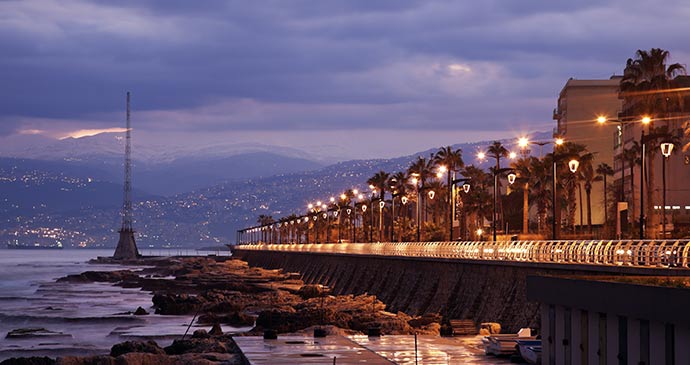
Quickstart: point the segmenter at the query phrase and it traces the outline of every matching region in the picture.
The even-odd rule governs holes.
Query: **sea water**
[[[113,250],[12,250],[2,249],[0,253],[0,360],[20,356],[51,356],[108,354],[112,345],[126,340],[141,339],[153,339],[163,347],[185,334],[193,316],[164,316],[153,314],[152,293],[135,288],[122,288],[109,283],[57,283],[56,279],[71,274],[76,274],[86,271],[111,271],[124,269],[141,270],[143,267],[130,267],[118,265],[88,264],[88,260],[101,256],[112,256]],[[11,330],[41,328],[63,334],[58,336],[29,336],[25,338],[6,338]],[[139,306],[151,313],[144,316],[131,315]],[[247,330],[227,327],[224,331],[236,331]],[[189,333],[199,328],[193,325]]]

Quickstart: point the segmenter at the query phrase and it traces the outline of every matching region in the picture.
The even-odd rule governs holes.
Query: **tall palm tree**
[[[500,141],[494,141],[489,147],[486,154],[487,156],[495,159],[494,176],[500,169],[500,162],[501,158],[507,158],[509,155],[509,151],[504,147]],[[495,196],[496,205],[496,209],[498,213],[492,219],[495,228],[496,230],[500,221],[499,215],[501,217],[502,208],[501,199]],[[501,186],[497,179],[495,181],[494,194],[499,194]]]
[[[391,221],[391,241],[395,241],[395,237],[393,237],[393,231],[399,217],[402,217],[402,223],[396,225],[401,227],[401,230],[399,231],[401,235],[407,215],[407,205],[402,205],[402,198],[407,195],[408,189],[408,182],[409,176],[404,172],[400,171],[395,173],[389,178],[388,185],[393,197],[391,201],[395,205],[395,196],[400,196],[401,197],[398,201],[400,202],[396,216],[392,216]]]
[[[445,166],[447,170],[447,191],[448,193],[446,199],[448,207],[451,207],[453,190],[451,186],[454,175],[460,168],[464,167],[464,163],[462,157],[462,152],[459,148],[454,150],[450,145],[445,147],[441,147],[436,153],[433,158],[437,165]],[[448,222],[449,226],[448,235],[448,240],[452,241],[453,208],[449,209],[449,210],[449,218]]]
[[[275,223],[275,221],[272,216],[268,215],[260,214],[257,219],[257,223],[262,226],[266,226]],[[261,233],[262,241],[266,242],[268,237],[268,233],[267,231],[262,229]]]
[[[378,198],[382,201],[385,201],[385,193],[388,189],[388,183],[390,176],[390,174],[382,170],[376,173],[365,182],[370,185],[374,186],[376,190],[378,190],[379,194]]]
[[[586,193],[587,219],[588,231],[591,236],[592,232],[592,219],[591,196],[591,191],[594,183],[603,179],[595,173],[595,169],[593,165],[594,153],[585,153],[579,156],[581,172],[579,176],[584,184],[584,188]]]
[[[552,161],[549,153],[545,159],[530,158],[529,163],[529,167],[531,187],[531,191],[530,202],[537,208],[537,217],[538,233],[542,234],[542,228],[545,226],[547,213],[548,210],[554,202],[552,202]],[[556,220],[556,217],[551,218]]]
[[[578,160],[583,165],[582,156],[587,154],[585,145],[569,142],[565,142],[559,149],[557,164],[557,188],[559,193],[557,197],[558,201],[555,202],[557,207],[565,205],[567,213],[567,225],[574,230],[575,214],[576,207],[578,206],[576,198],[576,190],[581,189],[582,173],[582,168],[579,168],[576,173],[572,173],[567,166],[567,162],[572,159]],[[583,222],[582,215],[582,200],[580,195],[580,226]],[[553,154],[548,154],[549,164],[553,162]],[[556,208],[557,220],[560,220],[560,209]],[[550,175],[552,179],[551,171]]]
[[[390,174],[382,170],[381,170],[373,176],[367,180],[367,184],[374,187],[379,192],[378,197],[378,202],[385,202],[385,194],[388,189],[389,191],[389,184]],[[383,212],[384,208],[379,208],[378,205],[380,203],[374,203],[372,207],[377,206],[375,207],[381,210],[378,215],[374,215],[375,219],[381,220],[378,224],[381,229],[378,233],[381,236],[385,230],[383,227],[386,221]],[[378,236],[379,241],[384,241],[382,237],[379,237]],[[373,215],[373,208],[372,213]]]
[[[479,228],[483,228],[485,218],[491,216],[491,205],[486,203],[491,199],[490,191],[493,184],[491,176],[480,168],[473,165],[463,167],[462,175],[468,178],[471,178],[472,186],[468,194],[462,195],[463,208],[469,218],[469,224],[471,231]]]
[[[623,150],[622,158],[626,167],[627,165],[629,169],[629,173],[631,184],[631,198],[630,202],[631,206],[631,217],[636,217],[635,199],[634,188],[633,188],[635,179],[634,172],[635,166],[641,165],[641,145],[636,141],[634,141],[631,147]],[[625,185],[623,182],[621,189],[623,189],[622,196],[626,197],[625,196]]]
[[[408,168],[407,173],[411,176],[417,179],[419,186],[414,187],[417,193],[420,185],[423,190],[427,187],[427,181],[432,177],[433,171],[435,167],[435,163],[432,158],[428,159],[419,156]],[[417,204],[421,204],[420,207],[424,205],[425,205],[426,201],[423,194],[420,193],[416,198]],[[417,222],[418,226],[422,227],[422,217],[418,217],[419,221]],[[420,212],[422,211],[421,207]]]
[[[597,167],[595,171],[598,176],[603,180],[604,194],[604,209],[605,217],[604,226],[608,227],[609,220],[608,217],[609,208],[608,201],[607,180],[607,176],[613,176],[614,172],[611,166],[605,163],[600,163]]]
[[[648,115],[652,117],[667,117],[669,113],[679,102],[679,97],[677,93],[658,93],[659,90],[670,90],[670,82],[676,75],[685,74],[686,70],[684,66],[678,63],[667,65],[670,53],[665,50],[653,47],[650,51],[638,50],[635,55],[635,59],[628,59],[621,83],[621,94],[627,104],[634,106],[630,112]],[[658,224],[653,208],[655,204],[654,195],[655,172],[653,156],[656,152],[654,148],[647,148],[650,158],[645,158],[648,163],[648,170],[647,209],[646,215],[649,219],[648,227],[654,232]],[[646,143],[653,142],[654,138],[648,138]],[[675,97],[670,99],[669,95]],[[650,130],[654,126],[650,125]]]

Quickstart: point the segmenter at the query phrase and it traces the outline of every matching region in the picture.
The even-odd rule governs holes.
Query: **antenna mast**
[[[126,130],[125,153],[125,168],[124,195],[122,211],[122,225],[119,231],[119,240],[113,258],[118,260],[125,259],[125,260],[136,259],[140,257],[136,244],[133,229],[131,185],[131,135],[130,112],[130,92],[127,92],[126,115]]]
[[[121,231],[132,231],[133,229],[132,207],[131,184],[131,133],[130,110],[130,92],[127,92],[126,99],[126,128],[125,151],[124,178],[125,178],[124,185],[124,197],[122,211],[122,222]]]

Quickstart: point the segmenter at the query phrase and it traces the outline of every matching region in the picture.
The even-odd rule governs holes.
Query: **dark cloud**
[[[642,2],[556,1],[513,2],[507,1],[460,2],[456,1],[288,1],[276,0],[257,2],[216,0],[200,2],[177,0],[119,1],[45,0],[0,2],[0,50],[0,117],[5,122],[0,131],[11,132],[28,119],[59,119],[111,126],[123,109],[124,92],[132,89],[143,128],[195,129],[213,131],[234,128],[240,130],[378,128],[456,128],[502,130],[515,121],[548,120],[558,92],[567,78],[607,77],[620,72],[625,61],[637,48],[664,47],[673,53],[689,55],[683,32],[688,6],[680,2],[665,5],[677,8],[671,13]]]

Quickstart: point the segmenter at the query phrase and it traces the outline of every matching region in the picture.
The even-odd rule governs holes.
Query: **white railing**
[[[456,259],[506,261],[534,263],[547,263],[645,267],[675,267],[688,268],[690,264],[690,240],[579,240],[557,241],[536,241],[504,241],[494,242],[476,241],[454,242],[412,242],[390,243],[338,243],[316,244],[245,244],[236,246],[238,249],[349,254]]]

